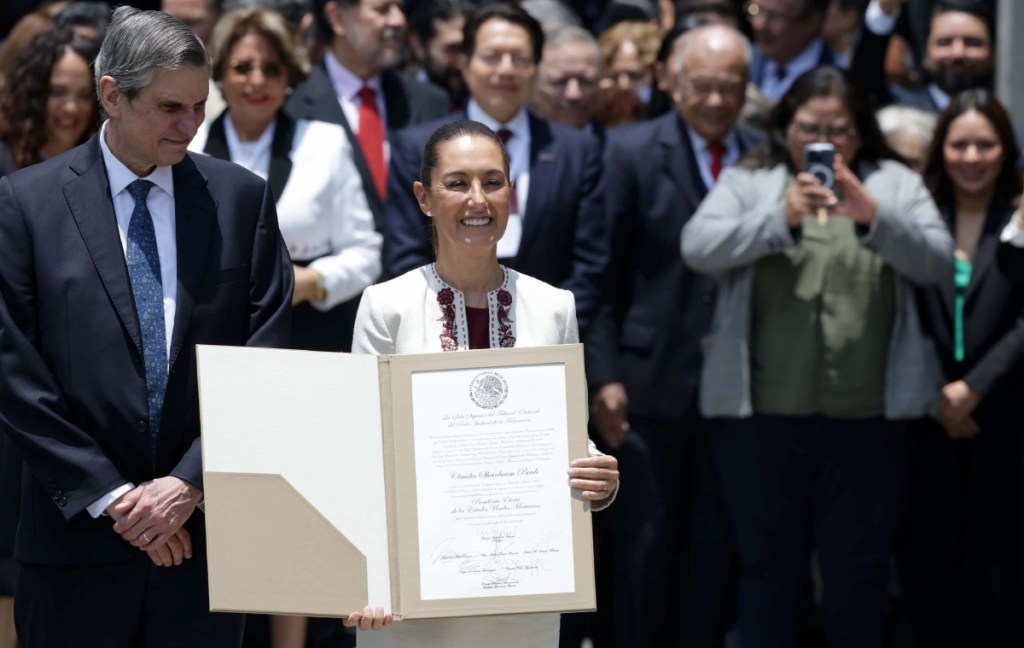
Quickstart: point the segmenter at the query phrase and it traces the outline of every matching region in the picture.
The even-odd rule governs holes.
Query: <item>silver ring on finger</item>
[[[142,533],[142,538],[147,542],[145,543],[150,543],[151,541],[146,531]]]

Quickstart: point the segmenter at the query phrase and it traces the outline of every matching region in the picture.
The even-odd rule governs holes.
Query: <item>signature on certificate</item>
[[[433,565],[449,565],[460,577],[479,578],[482,589],[515,589],[523,579],[539,576],[547,570],[547,561],[561,552],[555,541],[559,533],[552,532],[524,543],[518,536],[517,527],[491,526],[478,531],[476,539],[460,542],[458,538],[450,537],[438,544],[428,557]]]

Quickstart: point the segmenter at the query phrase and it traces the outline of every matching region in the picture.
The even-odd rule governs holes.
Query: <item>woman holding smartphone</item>
[[[912,286],[945,282],[952,274],[952,241],[921,178],[890,157],[865,93],[845,72],[825,65],[798,78],[770,115],[767,143],[733,169],[727,169],[682,232],[682,252],[689,266],[718,278],[719,292],[712,332],[707,341],[701,387],[701,410],[712,428],[712,445],[740,556],[739,623],[743,647],[796,646],[799,609],[809,554],[816,550],[825,584],[823,607],[825,631],[829,648],[882,646],[889,557],[905,484],[904,438],[893,422],[923,416],[935,401],[940,378],[937,357],[921,330]],[[804,169],[807,147],[820,142],[834,145],[832,189]]]

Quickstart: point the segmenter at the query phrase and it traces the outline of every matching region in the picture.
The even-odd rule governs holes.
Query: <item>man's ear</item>
[[[117,83],[110,75],[104,75],[99,82],[99,94],[101,103],[104,111],[110,118],[115,119],[119,117],[127,99],[118,89]]]
[[[345,29],[344,24],[341,18],[341,13],[343,9],[337,1],[332,1],[325,4],[323,11],[325,17],[330,25],[335,36],[341,37],[345,35]]]

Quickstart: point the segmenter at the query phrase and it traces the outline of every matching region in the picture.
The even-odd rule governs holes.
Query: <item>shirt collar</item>
[[[338,98],[351,101],[355,98],[363,86],[368,86],[375,91],[380,98],[381,88],[381,75],[376,75],[364,81],[341,64],[332,51],[328,50],[324,57],[324,61],[328,76]]]
[[[104,121],[99,136],[101,149],[107,173],[111,196],[115,196],[126,189],[128,185],[140,178],[116,157],[110,149],[106,141],[105,136],[109,121]],[[173,174],[171,166],[157,166],[145,179],[156,185],[173,199],[174,195],[173,184]]]
[[[694,150],[703,151],[707,150],[708,141],[697,133],[688,124],[686,128],[692,143]],[[730,129],[720,141],[727,151],[737,150],[738,146],[737,137],[734,130]]]
[[[931,83],[927,86],[927,90],[932,100],[940,112],[944,110],[951,102],[951,97],[934,83]]]
[[[520,136],[529,133],[529,119],[527,111],[522,108],[508,121],[503,123],[496,120],[489,116],[479,105],[476,101],[471,98],[466,107],[467,118],[481,123],[497,133],[498,130],[504,128],[512,132],[513,135]]]
[[[814,40],[800,53],[784,65],[780,65],[773,60],[769,59],[766,60],[766,74],[775,75],[777,69],[781,67],[785,69],[785,76],[787,79],[794,78],[806,71],[816,67],[822,56],[825,45],[824,40],[819,37]]]

